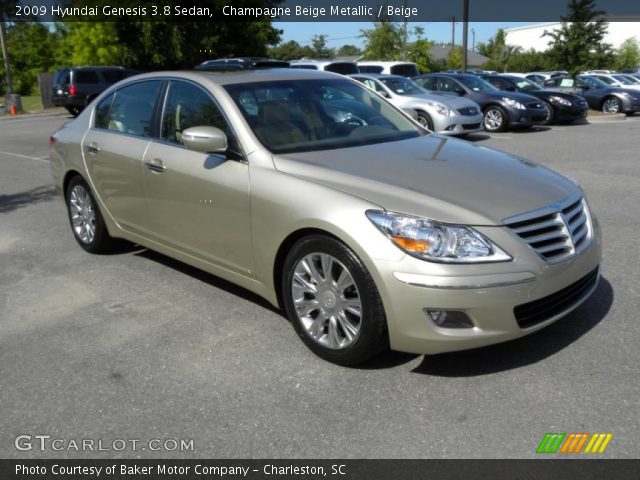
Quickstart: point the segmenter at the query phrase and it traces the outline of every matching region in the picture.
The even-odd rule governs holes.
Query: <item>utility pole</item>
[[[9,65],[9,56],[6,41],[5,28],[4,21],[0,21],[0,41],[1,45],[4,64],[5,74],[7,86],[7,94],[13,94],[11,73]]]
[[[472,51],[475,52],[475,29],[473,28],[471,29],[472,35]]]
[[[465,72],[467,71],[468,55],[468,31],[469,9],[469,0],[463,0],[464,4],[463,9],[463,41],[462,64],[462,71]]]

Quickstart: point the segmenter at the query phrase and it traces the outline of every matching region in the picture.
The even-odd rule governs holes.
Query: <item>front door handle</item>
[[[96,154],[101,151],[100,150],[100,149],[95,142],[90,143],[92,144],[85,145],[85,149],[90,153],[92,154]]]
[[[155,159],[151,161],[145,161],[144,163],[145,167],[154,172],[158,173],[162,173],[166,171],[166,165],[165,167],[160,159]]]

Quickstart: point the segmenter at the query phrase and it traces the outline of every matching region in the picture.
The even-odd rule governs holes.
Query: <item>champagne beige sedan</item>
[[[128,240],[188,263],[252,291],[285,310],[300,338],[320,357],[343,365],[362,362],[386,349],[428,354],[473,348],[521,337],[555,322],[586,300],[597,287],[600,249],[598,226],[582,190],[575,182],[531,161],[467,142],[429,133],[373,92],[354,81],[331,73],[300,70],[277,69],[233,72],[164,72],[131,77],[108,89],[77,118],[52,135],[51,164],[55,183],[66,203],[71,229],[79,245],[89,252],[104,252],[118,239]]]

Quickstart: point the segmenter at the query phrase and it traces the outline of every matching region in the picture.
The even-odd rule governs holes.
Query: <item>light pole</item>
[[[469,10],[469,0],[463,0],[463,38],[462,67],[462,71],[465,72],[467,71],[468,55],[468,32]]]
[[[475,29],[473,28],[471,29],[472,37],[472,51],[475,52]]]

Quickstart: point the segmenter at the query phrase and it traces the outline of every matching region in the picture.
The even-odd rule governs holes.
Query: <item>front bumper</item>
[[[506,227],[481,227],[477,229],[510,253],[514,259],[509,262],[471,265],[456,265],[427,262],[407,255],[397,262],[376,261],[376,275],[387,314],[391,349],[420,354],[434,354],[480,347],[518,338],[543,328],[569,313],[587,299],[597,287],[597,278],[585,287],[578,296],[530,326],[520,327],[514,312],[515,308],[550,296],[566,289],[595,271],[600,264],[601,250],[597,221],[593,218],[594,235],[590,248],[558,264],[548,264]],[[473,321],[473,328],[444,328],[437,326],[427,315],[424,309],[463,312]]]
[[[556,114],[555,118],[559,121],[569,121],[581,119],[587,117],[588,113],[588,106],[585,101],[585,105],[579,106],[573,104],[570,106],[566,106],[558,104],[553,104],[553,106],[556,110]]]
[[[484,130],[483,121],[483,115],[480,111],[477,115],[458,115],[451,117],[442,117],[434,121],[434,127],[438,134],[449,135],[464,135],[479,132]]]
[[[640,98],[636,97],[622,97],[623,109],[623,113],[634,113],[640,111]]]
[[[544,123],[548,117],[548,113],[546,109],[534,109],[528,108],[524,110],[521,110],[509,108],[507,111],[509,118],[509,127],[527,127],[532,125]]]

